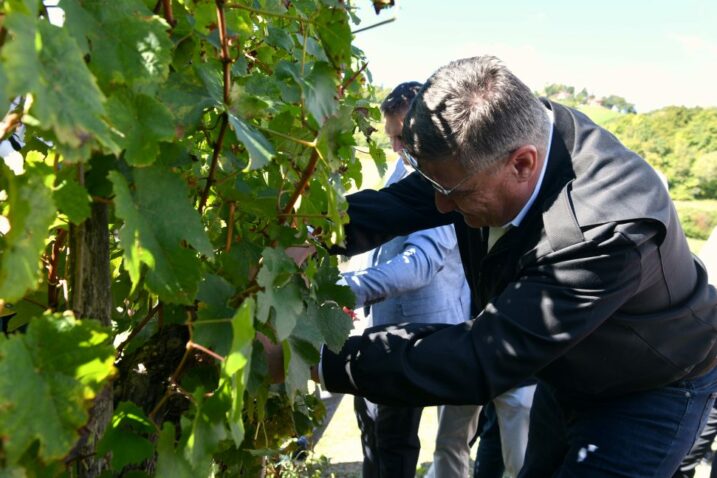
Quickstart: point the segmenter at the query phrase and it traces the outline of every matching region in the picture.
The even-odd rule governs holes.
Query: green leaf
[[[157,465],[156,476],[161,477],[184,478],[194,478],[197,476],[183,453],[178,452],[175,448],[175,441],[176,433],[174,425],[170,422],[165,422],[162,430],[159,435],[157,447]]]
[[[228,376],[232,376],[247,367],[251,356],[252,345],[252,341],[254,337],[254,332],[253,320],[255,308],[254,299],[248,298],[241,305],[234,315],[231,322],[232,328],[232,339],[231,352],[228,354],[224,363],[224,373]]]
[[[355,303],[355,296],[350,287],[337,284],[341,277],[337,268],[333,265],[330,257],[326,257],[321,263],[312,282],[312,286],[315,292],[318,302],[322,303],[329,301],[335,302],[342,306],[346,306],[353,310]]]
[[[267,44],[276,47],[284,49],[288,52],[292,51],[294,47],[294,43],[291,36],[289,34],[285,29],[269,26],[268,29],[268,35],[266,39]]]
[[[14,335],[7,339],[0,339],[0,426],[3,431],[3,448],[9,464],[15,464],[36,439],[40,444],[38,452],[40,459],[47,461],[61,458],[72,448],[79,436],[78,430],[87,422],[92,400],[114,372],[114,349],[109,341],[110,331],[93,320],[77,321],[70,315],[53,314],[32,320],[25,335]]]
[[[90,13],[84,9],[79,0],[61,0],[61,7],[65,15],[64,27],[75,40],[83,54],[90,54],[90,48],[88,40],[92,34],[92,31],[95,26],[95,21]]]
[[[332,167],[337,168],[348,158],[353,157],[353,148],[355,145],[355,140],[353,135],[354,127],[354,122],[352,118],[352,112],[350,107],[344,106],[333,116],[321,126],[317,140],[317,147],[322,154],[322,157],[327,160]]]
[[[271,316],[271,310],[275,313],[273,317],[277,335],[279,341],[285,340],[291,333],[304,309],[304,304],[299,286],[296,281],[292,280],[292,272],[296,270],[295,264],[284,252],[276,249],[266,248],[263,252],[264,262],[262,268],[257,276],[257,282],[264,290],[256,295],[258,308],[257,319],[265,323]]]
[[[217,450],[220,442],[226,438],[227,434],[224,424],[224,419],[226,408],[222,402],[219,394],[214,394],[208,398],[204,398],[204,391],[200,389],[194,396],[197,405],[193,422],[186,446],[188,459],[194,469],[197,476],[205,476],[209,475],[212,462],[212,456]]]
[[[243,441],[245,431],[243,422],[244,394],[248,380],[252,350],[252,343],[255,333],[253,323],[255,304],[253,299],[247,298],[242,304],[232,319],[232,342],[231,351],[227,356],[223,366],[223,373],[230,385],[230,394],[232,401],[232,405],[227,417],[232,437],[236,446],[239,447]]]
[[[221,276],[209,274],[200,283],[197,298],[198,302],[197,320],[193,340],[198,343],[213,350],[223,356],[229,352],[231,344],[231,325],[227,322],[201,324],[205,320],[214,321],[220,319],[230,319],[234,314],[234,309],[228,306],[229,301],[235,292],[234,287]]]
[[[51,25],[32,16],[15,13],[7,15],[5,26],[13,39],[1,49],[5,70],[14,72],[8,78],[7,95],[11,97],[32,93],[35,98],[29,115],[24,120],[35,122],[43,129],[52,130],[57,140],[67,146],[67,155],[73,159],[84,159],[89,156],[91,147],[95,139],[113,152],[119,151],[102,119],[104,115],[103,96],[84,61],[82,52],[66,30]]]
[[[139,463],[153,456],[154,446],[145,436],[155,431],[152,424],[140,407],[131,402],[122,402],[115,410],[110,424],[97,446],[97,451],[101,456],[112,451],[112,468],[119,471],[127,465]]]
[[[286,340],[282,345],[284,354],[285,384],[286,392],[290,400],[293,400],[294,395],[299,391],[303,392],[307,392],[307,384],[311,377],[310,371],[311,363],[305,359],[301,352],[302,345],[300,341],[292,340]]]
[[[142,94],[134,95],[131,91],[124,89],[118,89],[109,99],[106,106],[108,114],[116,132],[120,135],[117,139],[117,144],[125,150],[124,158],[131,166],[146,166],[152,164],[159,154],[159,141],[169,141],[175,137],[174,122],[171,112],[162,104],[152,97]]]
[[[67,178],[53,191],[53,198],[56,205],[59,210],[67,215],[70,221],[74,224],[79,225],[90,217],[91,211],[90,207],[91,199],[86,189],[73,179]]]
[[[139,0],[108,1],[104,0],[85,0],[81,3],[85,9],[96,21],[88,31],[92,52],[91,67],[101,84],[106,85],[117,83],[131,85],[134,90],[149,93],[157,91],[160,82],[167,79],[173,46],[166,31],[170,28],[161,17],[155,15]]]
[[[349,335],[353,327],[351,318],[338,306],[334,303],[326,303],[318,307],[310,307],[307,312],[308,320],[312,321],[319,330],[326,344],[331,351],[338,353]]]
[[[271,161],[275,154],[273,147],[263,135],[254,129],[241,119],[229,113],[229,121],[235,133],[237,138],[246,148],[250,158],[250,163],[245,170],[253,170],[262,168]]]
[[[337,89],[337,83],[336,72],[326,63],[318,62],[314,64],[311,72],[301,84],[306,107],[320,126],[338,109],[338,103],[336,99]]]
[[[386,155],[384,150],[380,147],[373,141],[369,141],[369,152],[380,175],[383,176],[386,174],[387,168],[387,160]]]
[[[126,222],[118,234],[124,254],[124,267],[128,271],[135,287],[140,278],[141,265],[145,264],[148,269],[146,283],[148,288],[163,300],[176,303],[189,304],[194,300],[201,275],[199,258],[195,252],[180,245],[184,241],[209,258],[213,258],[213,249],[202,226],[198,213],[189,203],[187,187],[180,178],[169,172],[153,168],[134,169],[135,191],[133,195],[123,176],[114,170],[108,174],[114,186],[116,214]]]
[[[216,106],[217,102],[208,92],[192,69],[187,71],[170,73],[169,79],[159,93],[159,98],[164,105],[169,108],[176,119],[177,124],[187,133],[195,130],[205,109]]]
[[[341,6],[336,8],[322,8],[315,24],[322,45],[332,64],[342,67],[346,66],[350,63],[351,51],[351,44],[352,36],[347,13],[345,7]]]
[[[223,81],[223,77],[221,71],[221,64],[217,61],[210,61],[195,67],[196,72],[203,83],[206,92],[214,101],[214,106],[218,107],[224,104]]]
[[[22,298],[27,291],[35,288],[41,273],[40,259],[44,249],[47,232],[53,221],[56,211],[49,188],[45,186],[43,177],[32,175],[31,170],[21,176],[14,176],[6,167],[2,166],[0,172],[4,174],[8,184],[8,201],[9,211],[7,215],[11,229],[4,237],[4,248],[0,250],[0,297],[7,302],[13,302]]]
[[[7,76],[5,72],[4,67],[2,63],[0,63],[0,111],[8,111],[10,107],[10,98],[7,96],[6,89],[8,82]]]

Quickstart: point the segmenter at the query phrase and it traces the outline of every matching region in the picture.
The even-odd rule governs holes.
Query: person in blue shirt
[[[358,307],[370,308],[369,325],[383,325],[410,322],[433,323],[460,323],[470,318],[470,294],[459,256],[455,233],[452,226],[443,226],[395,238],[370,252],[367,268],[343,274],[344,278],[355,294]],[[364,456],[363,477],[414,477],[420,447],[418,429],[422,408],[377,405],[357,396],[354,404],[361,435]],[[439,411],[439,427],[434,458],[436,476],[468,476],[470,441],[476,429],[479,406],[443,406]],[[403,147],[401,136],[403,118],[421,85],[417,81],[399,84],[380,105],[385,118],[385,129],[394,151],[399,152]],[[402,179],[410,173],[402,160],[398,160],[386,186]]]

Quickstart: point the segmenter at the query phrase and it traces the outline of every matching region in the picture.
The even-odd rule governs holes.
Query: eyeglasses
[[[444,196],[448,196],[457,190],[457,188],[463,184],[469,179],[475,175],[478,171],[475,171],[462,179],[456,185],[451,188],[446,188],[427,175],[419,168],[417,160],[404,148],[403,148],[400,153],[412,167],[416,171],[427,181],[431,184],[436,191]]]

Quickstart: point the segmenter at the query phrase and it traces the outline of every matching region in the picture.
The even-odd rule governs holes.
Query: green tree
[[[338,349],[352,326],[341,307],[353,305],[349,288],[337,286],[336,260],[323,247],[342,241],[346,215],[343,191],[361,182],[361,166],[354,153],[356,130],[367,136],[380,113],[369,99],[366,58],[352,43],[351,23],[356,21],[350,2],[327,0],[61,0],[58,6],[45,5],[39,0],[0,1],[0,111],[8,111],[12,98],[21,101],[1,122],[0,138],[5,139],[22,121],[28,140],[20,167],[0,169],[0,314],[12,335],[0,338],[0,467],[7,476],[126,476],[129,470],[166,476],[253,476],[277,453],[291,451],[291,437],[307,433],[323,416],[320,401],[306,391],[310,366],[318,362],[321,343]],[[285,348],[286,385],[269,386],[258,332]],[[47,20],[62,9],[65,25],[59,28]],[[366,141],[379,162],[384,159],[370,136]],[[313,255],[298,253],[306,243],[318,251]]]
[[[694,163],[692,167],[692,175],[696,180],[698,191],[695,195],[699,198],[717,198],[717,151],[713,151],[698,158]]]

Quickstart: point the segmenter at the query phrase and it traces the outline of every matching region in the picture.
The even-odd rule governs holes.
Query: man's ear
[[[507,164],[511,167],[511,172],[519,182],[527,181],[531,179],[538,169],[539,165],[537,148],[533,145],[524,145],[512,152]]]

